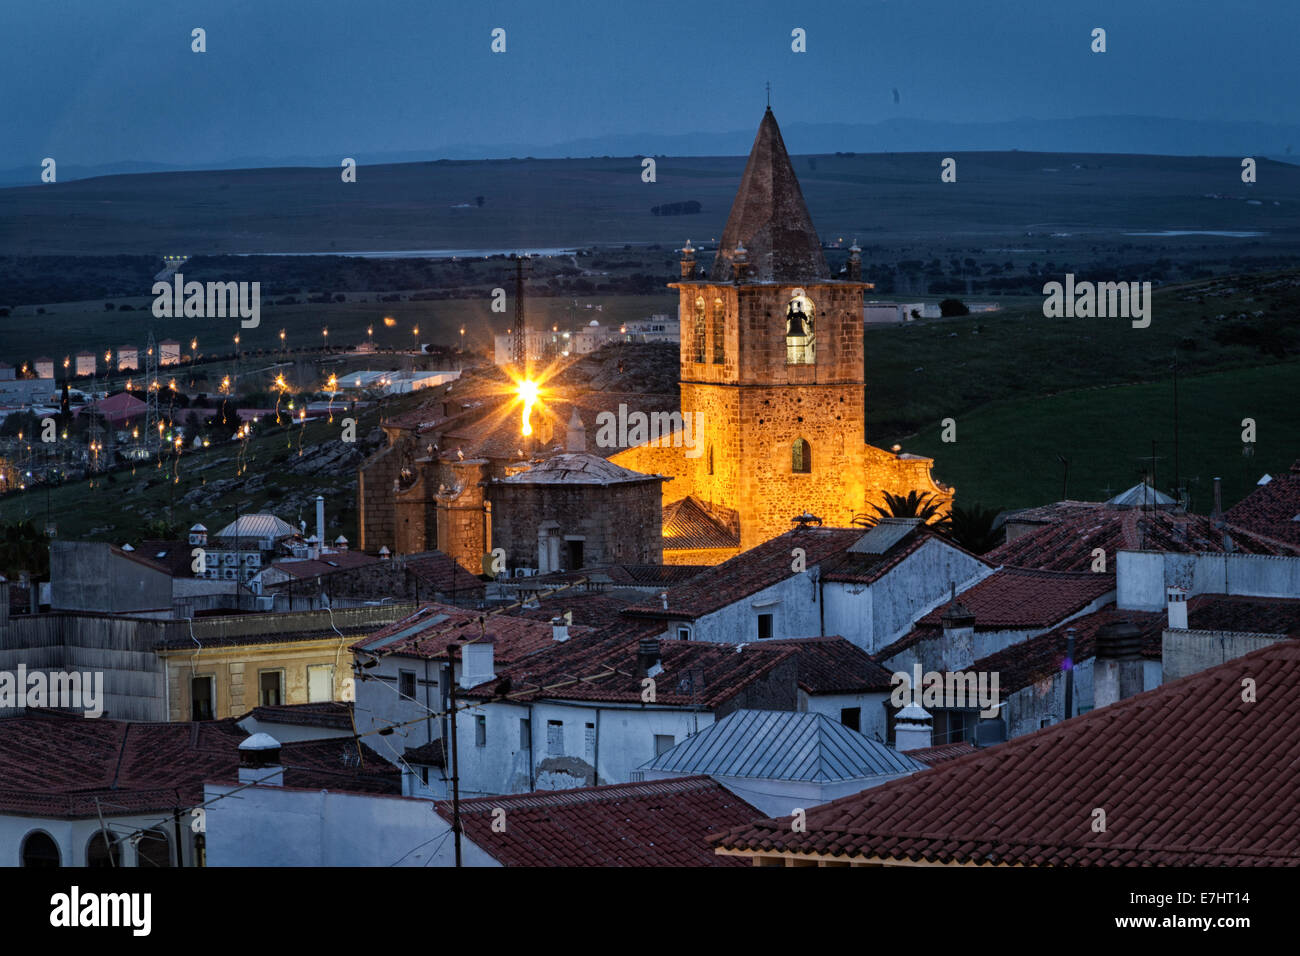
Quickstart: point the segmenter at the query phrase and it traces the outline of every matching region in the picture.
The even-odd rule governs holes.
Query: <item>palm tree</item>
[[[949,520],[947,515],[942,513],[942,502],[930,493],[923,493],[913,490],[904,496],[883,492],[884,506],[871,505],[876,514],[862,514],[854,516],[852,524],[863,527],[874,527],[882,517],[917,518],[938,530],[946,528]]]
[[[997,547],[1002,543],[1003,535],[1002,529],[994,529],[994,523],[998,514],[998,510],[982,508],[978,503],[969,508],[954,506],[951,510],[948,527],[942,531],[955,543],[975,554],[981,555]]]

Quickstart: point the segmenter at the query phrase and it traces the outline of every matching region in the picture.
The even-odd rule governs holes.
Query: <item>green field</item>
[[[1156,383],[1079,389],[1053,395],[1001,400],[956,417],[956,443],[943,443],[937,423],[905,443],[908,451],[935,457],[935,477],[956,487],[958,502],[1002,509],[1037,505],[1061,498],[1063,469],[1056,456],[1069,458],[1068,498],[1100,501],[1135,484],[1148,467],[1152,439],[1157,440],[1157,483],[1162,490],[1173,483],[1172,381]],[[1247,494],[1262,474],[1283,474],[1300,455],[1300,360],[1269,366],[1179,378],[1179,473],[1196,512],[1209,513],[1213,503],[1213,477],[1222,477],[1224,506],[1229,507]],[[1243,456],[1242,419],[1254,418],[1258,437],[1251,456]]]

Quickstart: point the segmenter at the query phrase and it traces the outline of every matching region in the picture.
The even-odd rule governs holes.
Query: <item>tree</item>
[[[964,316],[970,314],[970,310],[964,303],[957,299],[951,298],[940,301],[940,312],[942,317]]]
[[[36,581],[49,575],[49,540],[29,521],[0,524],[0,573],[15,581],[21,572],[28,571]]]
[[[871,505],[876,514],[866,514],[855,516],[852,521],[856,526],[871,527],[876,525],[881,517],[919,518],[927,524],[940,530],[946,527],[949,519],[942,512],[942,503],[932,494],[913,490],[905,496],[897,495],[887,492],[883,494],[884,506]]]
[[[982,555],[1002,544],[1003,530],[993,528],[999,511],[984,508],[978,503],[968,508],[953,505],[949,518],[948,526],[941,530],[955,543],[977,555]]]

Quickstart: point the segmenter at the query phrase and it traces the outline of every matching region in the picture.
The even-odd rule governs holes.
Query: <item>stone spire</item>
[[[761,122],[714,261],[710,278],[715,282],[729,282],[734,280],[732,264],[736,248],[742,244],[748,251],[747,280],[755,282],[798,282],[830,278],[830,274],[777,123],[769,106]]]

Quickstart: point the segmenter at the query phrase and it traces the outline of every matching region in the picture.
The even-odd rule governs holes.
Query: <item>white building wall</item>
[[[454,847],[449,825],[428,800],[391,796],[254,786],[241,790],[238,799],[222,799],[210,804],[207,814],[207,861],[209,866],[297,866],[320,867],[351,866],[453,866]],[[496,866],[500,865],[469,839],[462,839],[463,861],[466,866]],[[209,785],[205,789],[206,801],[230,792],[234,787]]]
[[[841,722],[841,711],[846,708],[859,707],[861,716],[858,730],[865,737],[883,742],[887,740],[886,715],[884,705],[891,695],[887,692],[835,695],[808,695],[801,690],[799,694],[801,711],[821,713],[837,722]]]
[[[368,737],[373,747],[396,764],[393,748],[400,755],[408,747],[417,747],[441,737],[440,720],[435,718],[408,723],[442,710],[440,674],[445,665],[417,658],[392,655],[382,658],[374,668],[360,670],[371,679],[355,680],[355,719],[358,733],[365,733],[396,724],[405,724],[390,735]],[[403,670],[414,672],[416,679],[416,700],[403,699],[399,694],[400,683],[399,672]],[[359,663],[371,660],[367,655],[359,653],[354,656]]]
[[[61,867],[86,867],[89,844],[94,835],[102,831],[98,818],[72,820],[0,814],[0,866],[15,867],[20,866],[23,841],[29,833],[39,830],[48,834],[58,846]],[[121,816],[105,812],[105,821],[111,834],[117,838],[121,862],[124,867],[136,867],[139,862],[136,849],[130,845],[127,836],[137,829],[147,830],[161,827],[161,831],[167,838],[172,861],[175,857],[175,826],[170,812],[159,811],[148,814]],[[185,866],[194,866],[190,810],[182,807],[180,825]]]
[[[821,604],[817,599],[818,587],[814,567],[803,573],[794,574],[756,593],[696,620],[692,626],[692,639],[722,643],[744,643],[758,640],[758,619],[760,614],[773,614],[772,635],[775,639],[821,636]]]
[[[1300,557],[1242,554],[1185,554],[1154,552],[1120,551],[1117,556],[1118,606],[1122,609],[1158,610],[1166,607],[1166,585],[1176,583],[1189,584],[1188,597],[1209,593],[1259,597],[1300,597]],[[1188,583],[1184,577],[1190,572],[1191,579]]]

